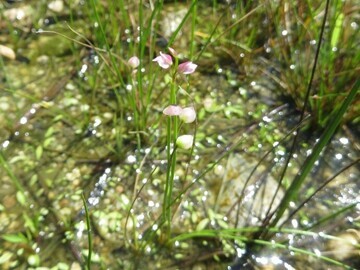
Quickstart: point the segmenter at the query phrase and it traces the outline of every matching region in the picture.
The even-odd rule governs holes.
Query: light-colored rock
[[[7,58],[11,60],[15,60],[16,59],[16,55],[14,51],[14,50],[9,47],[2,45],[0,45],[0,55]]]

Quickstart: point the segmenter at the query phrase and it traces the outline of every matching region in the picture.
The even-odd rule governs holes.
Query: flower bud
[[[171,56],[177,57],[178,56],[177,52],[172,48],[170,47],[168,48],[169,52],[173,55]]]
[[[178,137],[176,141],[176,144],[178,147],[186,150],[191,148],[193,144],[194,140],[194,139],[193,135],[182,135]]]
[[[194,107],[185,107],[187,108],[183,108],[179,116],[179,117],[183,122],[187,123],[191,123],[195,121],[196,117],[196,113]]]
[[[128,65],[129,63],[130,67],[134,69],[138,67],[140,63],[140,61],[138,57],[136,56],[131,57],[128,61]]]

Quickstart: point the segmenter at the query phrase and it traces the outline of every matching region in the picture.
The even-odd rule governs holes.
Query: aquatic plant
[[[8,1],[0,4],[0,50],[0,119],[3,127],[0,131],[0,174],[1,184],[0,269],[41,268],[67,269],[71,267],[132,269],[197,268],[282,268],[322,267],[355,268],[359,247],[359,208],[357,189],[358,168],[357,138],[351,123],[357,123],[359,81],[357,77],[359,54],[356,49],[359,30],[355,2],[325,1],[302,2],[286,0],[276,4],[270,1],[134,1],[91,1],[67,3],[60,11],[45,1],[38,1],[36,10],[25,2]]]
[[[164,221],[166,228],[166,238],[169,239],[171,234],[171,230],[172,218],[171,209],[173,206],[173,191],[176,163],[177,163],[176,156],[177,147],[173,148],[175,145],[183,149],[187,150],[194,147],[194,135],[179,135],[181,127],[178,122],[178,117],[185,123],[190,123],[196,120],[196,113],[193,107],[180,108],[182,107],[174,105],[170,105],[163,110],[164,115],[170,116],[167,122],[167,168],[163,206],[163,213],[165,221]],[[178,87],[176,79],[177,72],[187,75],[193,73],[198,65],[191,62],[186,62],[182,64],[178,64],[177,52],[172,47],[170,51],[175,59],[175,64],[172,71],[170,71],[171,75],[170,87],[169,104],[177,104],[177,89]],[[160,55],[156,57],[153,61],[158,63],[161,68],[168,69],[173,63],[171,55],[160,52]]]

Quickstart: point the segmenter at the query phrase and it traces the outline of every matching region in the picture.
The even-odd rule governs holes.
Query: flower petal
[[[169,68],[172,64],[173,63],[171,55],[160,52],[160,55],[156,57],[153,61],[158,63],[161,68],[165,69]]]
[[[184,75],[189,74],[190,74],[194,72],[196,70],[197,66],[197,65],[190,61],[186,61],[188,62],[185,62],[179,65],[178,68],[179,73],[186,74]]]
[[[163,110],[163,114],[170,116],[177,116],[181,114],[182,112],[182,108],[180,106],[174,105],[170,105]]]
[[[196,117],[196,113],[194,107],[185,107],[187,108],[183,108],[179,116],[179,117],[183,122],[187,123],[191,123],[195,121]]]

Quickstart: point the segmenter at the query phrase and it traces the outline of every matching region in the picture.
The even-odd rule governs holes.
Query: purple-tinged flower
[[[183,122],[188,123],[192,123],[196,118],[196,113],[194,107],[185,107],[187,108],[183,108],[179,116],[179,117]]]
[[[130,67],[134,69],[138,67],[140,63],[140,61],[138,57],[136,56],[131,57],[128,61],[128,65],[129,63]]]
[[[173,63],[171,55],[160,52],[160,55],[158,56],[154,59],[151,61],[157,62],[161,68],[165,69],[169,68],[172,64]]]
[[[188,62],[185,62],[181,64],[179,64],[178,69],[179,73],[186,74],[184,75],[189,74],[190,74],[194,72],[197,67],[197,65],[190,61],[186,61]]]
[[[179,106],[175,105],[170,105],[163,110],[163,114],[170,116],[177,116],[181,114],[183,109]]]
[[[178,147],[186,150],[191,148],[193,144],[194,140],[194,139],[193,135],[182,135],[178,137],[176,141],[176,144]]]

